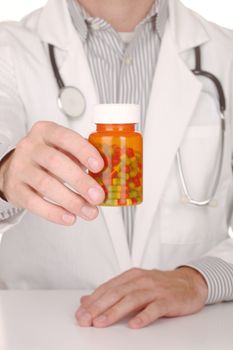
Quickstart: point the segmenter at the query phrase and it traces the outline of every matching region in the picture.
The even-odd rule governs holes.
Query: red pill
[[[118,201],[118,205],[126,205],[126,199],[119,199]]]
[[[139,187],[141,185],[141,181],[139,177],[137,176],[133,178],[134,184],[137,186],[135,187]]]
[[[134,157],[134,150],[131,148],[127,148],[126,152],[127,156],[131,158],[132,157]]]

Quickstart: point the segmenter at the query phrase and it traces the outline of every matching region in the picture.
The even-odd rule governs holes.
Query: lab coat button
[[[93,23],[91,26],[93,30],[94,30],[98,31],[100,28],[100,24],[98,23]]]
[[[180,198],[180,202],[183,204],[188,204],[189,202],[189,200],[187,196],[184,196]]]
[[[214,199],[210,201],[212,202],[209,203],[209,206],[213,208],[217,208],[218,206],[218,201]]]
[[[125,64],[128,65],[132,64],[132,60],[133,62],[132,57],[128,56],[127,56],[124,61],[125,61]]]

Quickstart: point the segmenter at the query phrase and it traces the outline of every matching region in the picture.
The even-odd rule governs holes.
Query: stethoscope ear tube
[[[218,78],[211,73],[206,71],[203,71],[201,68],[201,51],[200,46],[199,46],[195,48],[196,66],[194,70],[192,70],[193,74],[194,74],[197,76],[203,76],[211,80],[214,84],[217,90],[219,98],[219,101],[220,109],[222,113],[225,112],[226,108],[226,101],[225,96],[222,85],[221,84]]]
[[[58,85],[59,89],[61,89],[65,87],[65,85],[58,70],[57,64],[56,62],[54,50],[54,46],[50,44],[47,46],[49,47],[49,51],[50,59],[52,66],[55,77]]]
[[[73,119],[80,117],[85,113],[86,107],[86,102],[85,98],[83,94],[77,87],[71,86],[65,86],[64,82],[59,72],[56,61],[54,50],[54,46],[49,43],[49,54],[51,63],[53,70],[54,75],[59,89],[58,100],[58,106],[61,111],[68,117]]]

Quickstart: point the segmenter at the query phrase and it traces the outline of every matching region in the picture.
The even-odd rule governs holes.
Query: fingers
[[[20,207],[22,207],[29,210],[33,213],[38,215],[45,219],[54,223],[68,226],[73,225],[76,219],[75,215],[60,207],[54,204],[49,203],[43,199],[31,189],[26,185],[21,185],[17,192],[21,199],[20,202]]]
[[[100,287],[90,296],[84,296],[81,300],[81,306],[76,315],[80,325],[85,326],[93,325],[97,327],[105,327],[117,321],[133,312],[141,310],[137,315],[129,321],[130,328],[142,328],[153,322],[161,317],[175,317],[194,313],[201,310],[204,306],[204,300],[197,292],[197,287],[200,283],[199,275],[193,274],[192,269],[183,271],[166,271],[150,270],[132,269],[104,284]],[[198,277],[197,281],[194,276]],[[121,282],[125,280],[125,284]]]
[[[98,214],[98,209],[88,204],[85,200],[75,193],[67,188],[60,182],[55,178],[50,175],[50,174],[39,168],[33,167],[28,167],[27,171],[22,174],[22,181],[27,184],[48,200],[54,202],[58,205],[76,216],[79,216],[87,220],[91,220],[95,218]]]
[[[85,307],[93,303],[99,299],[100,297],[104,295],[107,290],[120,286],[125,283],[131,282],[133,280],[143,275],[143,270],[138,268],[134,268],[125,272],[103,284],[99,287],[89,296],[85,296],[85,298],[81,299],[81,303],[83,307]]]
[[[83,315],[85,311],[91,315],[91,319],[94,319],[105,312],[105,311],[109,309],[114,305],[118,303],[123,298],[127,295],[133,292],[137,287],[136,283],[132,283],[128,282],[128,283],[124,284],[119,287],[111,288],[113,289],[108,289],[104,294],[91,304],[89,303],[84,306],[83,304],[76,314],[76,317],[81,324],[84,323],[86,324],[86,318],[83,323]]]
[[[104,190],[102,188],[92,177],[88,175],[76,164],[67,156],[63,153],[55,149],[45,145],[41,146],[41,144],[36,150],[33,155],[33,160],[42,167],[47,170],[52,174],[61,179],[63,182],[68,184],[92,205],[100,204],[104,200],[105,196]]]
[[[105,327],[111,325],[116,322],[122,319],[131,313],[143,308],[144,306],[150,302],[153,297],[152,293],[148,291],[145,291],[141,290],[139,291],[135,291],[127,295],[118,303],[113,306],[105,312],[98,317],[93,320],[93,325],[96,327]]]
[[[136,329],[144,327],[150,324],[160,318],[164,316],[166,316],[168,309],[168,305],[167,301],[163,300],[160,299],[151,303],[142,311],[135,317],[129,321],[129,327],[132,328]]]
[[[99,172],[104,166],[104,162],[101,156],[95,147],[93,146],[85,139],[80,135],[74,131],[54,123],[42,122],[37,122],[33,128],[33,132],[42,135],[45,142],[49,145],[56,146],[63,149],[68,152],[75,157],[87,168],[93,172]]]

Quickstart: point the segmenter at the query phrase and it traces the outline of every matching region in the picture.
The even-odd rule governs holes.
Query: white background
[[[213,21],[223,26],[228,27],[233,29],[233,4],[232,0],[182,0],[184,4],[188,6],[201,14],[209,20]],[[0,0],[0,21],[7,20],[18,20],[26,14],[42,6],[46,3],[46,0]]]

